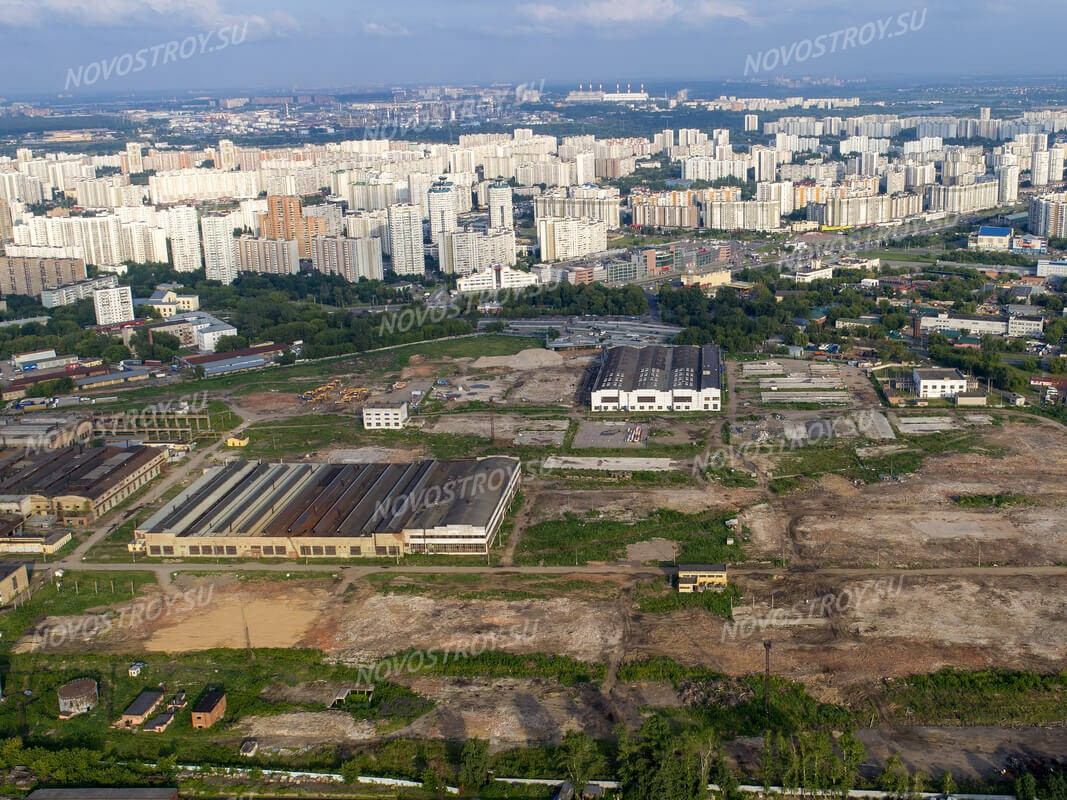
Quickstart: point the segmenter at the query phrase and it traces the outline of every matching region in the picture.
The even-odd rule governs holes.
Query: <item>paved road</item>
[[[86,571],[128,571],[134,569],[166,574],[185,571],[230,573],[254,571],[271,572],[329,572],[343,574],[346,579],[385,572],[409,574],[495,574],[563,575],[577,573],[598,574],[646,575],[650,577],[673,574],[675,568],[629,562],[602,565],[562,566],[435,565],[395,564],[380,565],[338,564],[315,562],[264,563],[247,561],[226,562],[200,561],[184,561],[141,563],[98,563],[86,562],[75,564],[64,561],[61,566]],[[732,575],[753,576],[790,574],[801,575],[814,574],[853,578],[903,575],[957,576],[966,575],[998,575],[1067,576],[1067,566],[1046,565],[1040,566],[925,567],[913,568],[781,567],[732,565],[730,571]]]

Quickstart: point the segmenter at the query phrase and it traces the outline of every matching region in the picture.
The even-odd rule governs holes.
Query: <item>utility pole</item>
[[[490,397],[489,404],[490,432],[490,437],[491,443],[495,443],[495,426],[494,405],[494,401]]]
[[[765,718],[769,720],[769,703],[770,681],[770,655],[772,644],[769,640],[764,640],[765,656],[764,703],[764,708]]]

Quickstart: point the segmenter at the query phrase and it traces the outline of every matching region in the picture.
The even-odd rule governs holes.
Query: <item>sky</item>
[[[1067,29],[1067,3],[1062,0],[921,0],[876,2],[829,0],[577,0],[391,0],[377,3],[329,0],[0,0],[0,96],[11,98],[31,95],[91,98],[102,93],[372,88],[415,83],[570,82],[613,84],[618,81],[710,80],[805,76],[938,81],[953,76],[1062,75],[1062,32]]]

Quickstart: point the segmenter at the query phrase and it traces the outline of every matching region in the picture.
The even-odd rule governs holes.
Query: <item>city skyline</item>
[[[891,2],[865,8],[832,0],[806,0],[777,5],[764,0],[658,0],[654,2],[508,3],[467,2],[446,7],[415,0],[372,9],[313,0],[298,7],[275,0],[253,3],[242,0],[118,0],[94,5],[75,0],[0,0],[0,30],[8,43],[0,59],[6,77],[0,93],[89,97],[103,93],[244,88],[275,89],[386,86],[415,82],[527,81],[576,82],[707,80],[812,76],[875,80],[999,74],[1036,75],[1055,71],[1056,33],[1067,18],[1067,8],[1048,0],[1036,0],[1019,7],[997,2]],[[68,73],[99,62],[109,76],[88,86],[70,83]],[[190,38],[190,46],[167,56],[166,43]],[[806,57],[803,41],[821,38],[825,46]],[[847,41],[844,31],[866,27],[870,35]],[[61,54],[41,62],[41,52]],[[1018,25],[1024,19],[1048,24]],[[782,57],[762,57],[777,50]]]

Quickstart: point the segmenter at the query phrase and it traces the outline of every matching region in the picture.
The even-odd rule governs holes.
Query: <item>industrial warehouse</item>
[[[493,542],[507,508],[520,483],[520,461],[505,456],[465,461],[425,461],[407,464],[268,463],[242,459],[210,470],[136,529],[132,549],[155,556],[311,557],[394,556],[411,553],[485,554]]]
[[[159,475],[167,457],[164,449],[142,446],[126,448],[73,446],[33,453],[22,450],[0,450],[0,495],[29,498],[28,514],[54,514],[71,524],[87,524],[116,506],[154,478]]]
[[[591,407],[593,411],[719,411],[721,407],[721,353],[716,345],[695,346],[691,345],[673,346],[654,345],[643,347],[622,346],[609,348],[605,351],[600,369],[591,389]]]

